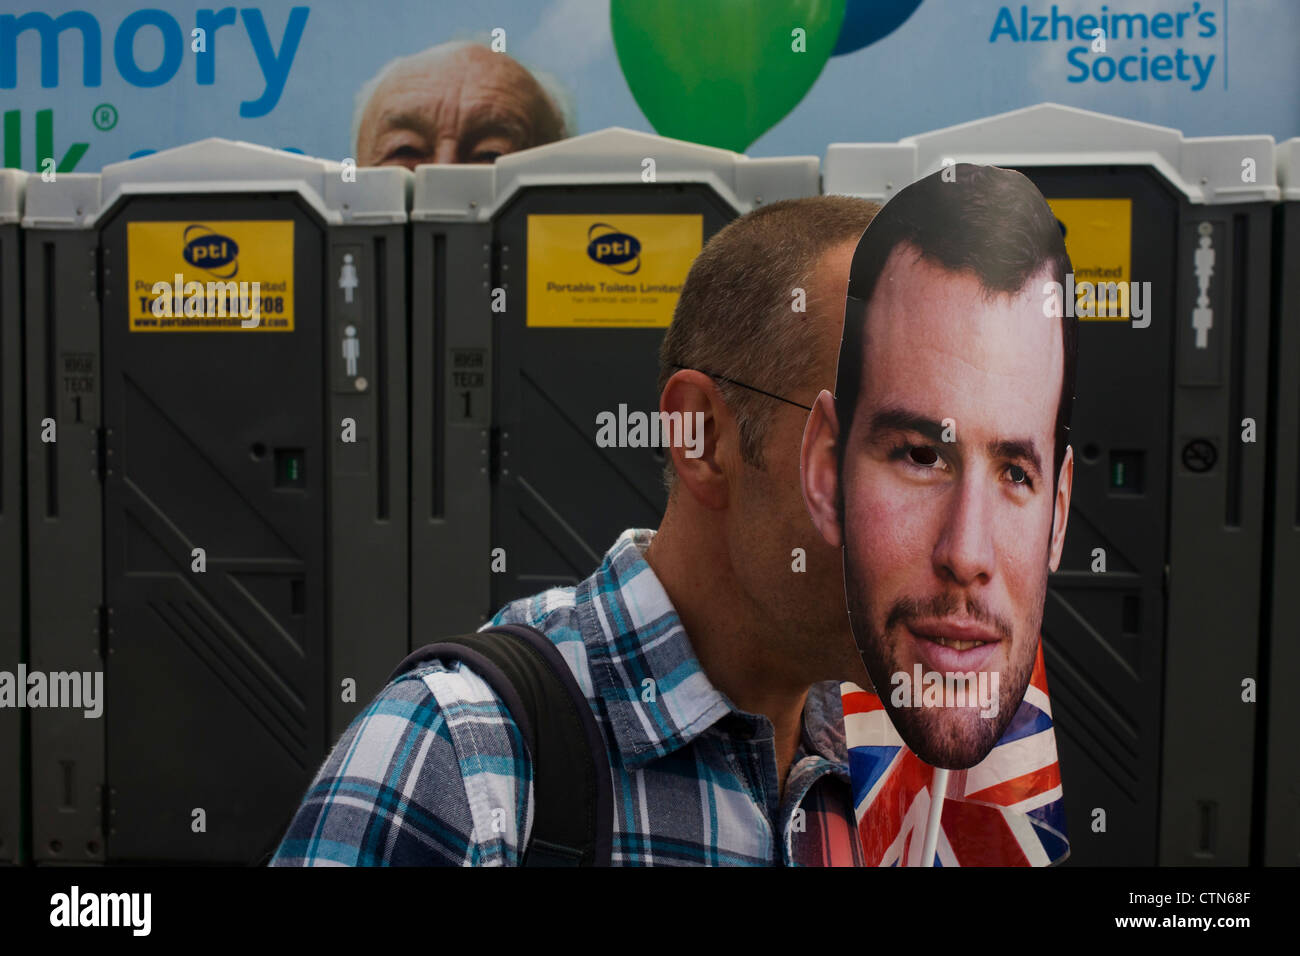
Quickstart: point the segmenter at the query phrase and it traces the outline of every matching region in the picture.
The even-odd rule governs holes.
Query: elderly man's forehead
[[[484,47],[472,45],[430,55],[402,65],[385,81],[384,86],[435,77],[460,79],[464,70],[471,67],[475,68],[474,80],[476,85],[493,81],[512,84],[521,83],[536,86],[536,81],[529,72],[509,56],[493,52]]]

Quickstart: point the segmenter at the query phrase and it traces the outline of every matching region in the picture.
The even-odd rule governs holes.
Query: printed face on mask
[[[964,770],[982,760],[1002,736],[1024,697],[1037,652],[1048,575],[1059,563],[1072,474],[1072,454],[1067,450],[1058,483],[1053,460],[1056,417],[1064,366],[1060,320],[1044,318],[1041,275],[1032,276],[1016,293],[990,294],[971,271],[952,271],[900,243],[890,254],[866,306],[852,301],[845,320],[862,322],[860,388],[846,431],[830,393],[821,394],[804,438],[804,496],[823,535],[842,544],[846,598],[855,641],[876,690],[906,746],[932,765]]]

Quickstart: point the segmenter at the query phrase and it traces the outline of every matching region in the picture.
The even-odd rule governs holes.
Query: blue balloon
[[[921,0],[846,0],[845,16],[837,42],[830,55],[835,56],[855,51],[882,39],[903,24],[920,5]]]

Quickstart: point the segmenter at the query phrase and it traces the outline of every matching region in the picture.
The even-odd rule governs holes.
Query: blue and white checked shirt
[[[550,637],[574,672],[605,738],[613,780],[615,814],[612,862],[617,865],[863,865],[852,806],[838,682],[814,684],[805,704],[800,745],[780,796],[772,725],[766,717],[738,711],[707,679],[665,591],[642,555],[655,532],[632,528],[621,535],[592,576],[574,587],[553,589],[506,605],[487,626],[504,623],[530,624]],[[520,732],[501,699],[463,663],[430,662],[391,681],[345,731],[309,789],[270,865],[519,865],[534,815],[532,766]]]

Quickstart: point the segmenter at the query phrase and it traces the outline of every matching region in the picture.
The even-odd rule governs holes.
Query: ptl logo
[[[593,261],[606,266],[621,274],[630,275],[640,270],[641,242],[631,235],[621,232],[611,225],[603,223],[595,223],[589,228],[587,254]]]
[[[191,265],[204,270],[219,278],[226,279],[233,278],[238,272],[238,246],[233,239],[215,232],[206,226],[195,224],[187,227],[183,235],[185,244],[182,254],[185,261]]]

